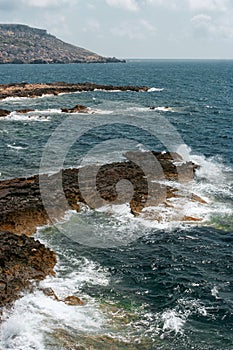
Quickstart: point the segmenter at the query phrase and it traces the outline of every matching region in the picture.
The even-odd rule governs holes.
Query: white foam
[[[15,146],[15,144],[13,145],[7,144],[7,147],[12,149],[19,150],[23,150],[28,148],[29,147]]]
[[[164,323],[163,326],[163,332],[175,332],[175,334],[181,333],[180,334],[184,333],[183,332],[183,329],[185,322],[184,316],[183,316],[175,311],[176,310],[167,310],[169,311],[165,311],[162,315],[162,319]]]
[[[57,109],[53,108],[55,109],[40,110],[35,109],[35,110],[30,113],[34,114],[32,113],[48,114],[48,113],[51,114],[59,114],[61,113],[61,109]]]
[[[36,113],[24,114],[17,114],[17,112],[15,111],[13,112],[12,112],[7,116],[0,119],[3,120],[10,120],[15,121],[28,122],[39,121],[43,122],[47,122],[51,119],[49,117],[45,116],[37,115]],[[40,112],[41,114],[41,111]]]
[[[96,92],[98,91],[105,92],[113,93],[118,92],[122,92],[122,90],[116,89],[109,90],[107,89],[99,89],[97,88],[93,90]],[[129,91],[128,89],[127,91]]]
[[[26,350],[32,349],[39,350],[46,349],[46,337],[48,340],[50,334],[57,328],[77,333],[86,332],[94,333],[100,330],[104,322],[104,318],[95,304],[91,302],[81,306],[71,306],[59,301],[53,299],[44,295],[43,291],[36,291],[35,293],[26,295],[15,303],[12,313],[5,312],[3,315],[4,320],[1,326],[2,344],[5,349]],[[22,320],[22,314],[23,316],[23,323]]]
[[[155,107],[151,108],[151,110],[163,112],[175,112],[174,108],[166,106],[157,106],[159,107]]]
[[[219,294],[219,292],[216,286],[214,286],[211,290],[211,295],[217,299],[220,299]]]
[[[94,109],[94,111],[93,109],[94,113],[104,115],[112,114],[114,111],[112,110],[106,110]]]
[[[7,102],[14,102],[12,103],[22,101],[30,99],[29,97],[7,97],[3,99],[2,100],[2,101]]]
[[[150,93],[153,92],[160,92],[164,90],[164,88],[159,88],[153,87],[149,89],[146,91]]]
[[[132,107],[128,107],[126,110],[130,112],[143,112],[148,111],[148,108],[146,107],[142,107],[134,106]]]
[[[109,283],[108,274],[95,263],[86,259],[78,259],[69,262],[77,265],[73,272],[67,274],[69,266],[59,264],[56,266],[57,274],[56,278],[48,277],[40,283],[39,288],[52,288],[59,299],[63,299],[67,296],[77,294],[81,299],[85,299],[86,304],[81,306],[71,306],[46,295],[42,291],[37,289],[34,293],[27,294],[15,302],[14,308],[10,310],[4,310],[2,318],[1,331],[2,345],[4,349],[21,350],[47,350],[46,341],[56,328],[62,329],[72,333],[86,333],[93,334],[101,330],[105,322],[105,317],[99,309],[98,303],[92,298],[87,295],[84,295],[79,291],[83,284],[102,285],[106,285]]]

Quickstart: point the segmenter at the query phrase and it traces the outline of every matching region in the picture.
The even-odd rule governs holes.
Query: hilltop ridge
[[[86,49],[67,43],[48,33],[47,30],[35,28],[26,25],[18,24],[0,24],[0,63],[2,64],[6,63],[21,64],[30,63],[28,64],[49,63],[97,63],[120,62],[125,62],[113,57],[104,57]]]

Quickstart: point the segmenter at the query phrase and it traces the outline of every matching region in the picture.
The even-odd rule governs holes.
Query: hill
[[[113,57],[104,57],[85,49],[66,43],[52,35],[48,34],[46,30],[42,29],[33,28],[26,25],[16,24],[0,24],[0,63],[22,63],[20,64],[28,63],[32,64],[45,63],[96,63],[119,62],[123,62]]]

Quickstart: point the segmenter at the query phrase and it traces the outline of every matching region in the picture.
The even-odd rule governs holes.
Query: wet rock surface
[[[68,209],[80,211],[80,203],[86,204],[91,208],[95,209],[108,204],[119,204],[130,203],[131,211],[135,216],[143,214],[143,210],[151,207],[158,208],[158,213],[154,215],[148,214],[146,219],[160,220],[160,210],[161,204],[175,211],[175,207],[168,200],[180,198],[185,201],[194,201],[202,204],[206,204],[203,199],[192,193],[184,194],[174,187],[169,185],[169,180],[176,181],[182,183],[187,183],[193,180],[197,165],[191,162],[184,162],[177,153],[141,152],[128,152],[124,155],[128,160],[121,162],[117,162],[100,166],[92,165],[77,169],[65,169],[52,175],[37,175],[26,178],[18,178],[0,181],[0,276],[0,307],[11,302],[19,296],[19,292],[29,286],[31,280],[42,280],[49,274],[53,274],[53,268],[56,262],[55,254],[48,249],[42,244],[28,236],[35,232],[38,226],[53,223],[63,218]],[[63,301],[70,305],[83,305],[83,301],[75,296],[69,296]],[[177,219],[188,222],[194,222],[202,220],[186,214]],[[48,294],[60,301],[53,292],[47,290]]]
[[[11,111],[3,109],[0,109],[0,117],[4,117],[8,116],[11,112]]]
[[[168,184],[164,184],[164,181],[169,180],[181,182],[188,182],[193,180],[197,165],[190,162],[183,162],[181,157],[177,154],[161,153],[154,152],[153,157],[154,161],[145,152],[127,152],[128,161],[109,164],[98,167],[94,165],[78,169],[65,169],[58,173],[51,175],[34,176],[27,178],[19,178],[7,180],[0,182],[0,230],[29,235],[35,232],[37,227],[61,219],[64,215],[67,209],[80,211],[79,203],[84,203],[93,209],[109,204],[122,204],[129,201],[133,215],[139,215],[145,207],[156,206],[162,203],[168,205],[169,199],[185,196]],[[189,192],[187,200],[196,201],[204,204],[204,200]]]
[[[0,109],[0,117],[5,117],[11,114],[12,111],[3,109]],[[16,113],[20,114],[24,114],[35,111],[32,109],[19,109],[21,110],[16,110]]]
[[[39,281],[43,279],[48,275],[54,275],[53,269],[56,263],[56,254],[53,252],[38,241],[34,240],[32,237],[28,237],[24,235],[18,236],[9,232],[0,232],[0,307],[1,307],[12,302],[20,296],[20,292],[26,289],[30,286],[30,282],[33,280]]]
[[[88,91],[100,90],[111,91],[117,90],[124,91],[131,91],[138,92],[147,91],[149,87],[143,86],[120,86],[106,85],[91,83],[90,82],[73,84],[62,82],[53,82],[55,83],[39,84],[18,83],[12,84],[0,84],[0,100],[10,97],[27,97],[32,98],[39,97],[45,95],[57,95],[61,93],[66,93]]]
[[[64,113],[89,113],[90,109],[89,111],[89,108],[83,105],[77,104],[77,105],[71,108],[63,108],[60,110]]]

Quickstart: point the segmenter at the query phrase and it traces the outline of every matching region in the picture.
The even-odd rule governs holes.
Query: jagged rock
[[[72,306],[83,305],[86,303],[79,298],[75,296],[67,296],[64,300],[65,304]]]
[[[32,109],[20,109],[22,110],[17,110],[15,111],[19,114],[24,114],[35,111]]]
[[[12,84],[0,84],[0,100],[9,97],[28,97],[33,98],[45,95],[57,95],[61,93],[66,93],[87,91],[102,90],[110,91],[115,90],[140,92],[149,90],[147,86],[118,86],[97,84],[88,82],[75,84],[62,82],[53,82],[55,83],[41,84],[37,83],[37,84],[18,83]]]
[[[54,252],[53,252],[38,241],[34,240],[32,237],[28,237],[24,235],[18,236],[9,232],[0,232],[0,307],[12,302],[19,297],[19,293],[23,290],[29,287],[32,280],[40,281],[48,275],[53,275],[55,274],[53,269],[56,263],[56,257]]]
[[[0,117],[4,117],[8,116],[11,112],[11,111],[3,109],[0,109]]]
[[[41,289],[43,293],[47,296],[52,297],[56,300],[62,302],[63,302],[68,305],[72,306],[83,305],[86,303],[83,301],[78,297],[73,295],[69,296],[68,296],[64,299],[59,298],[53,290],[52,288],[46,287],[48,288],[43,288]],[[0,290],[1,288],[1,281],[0,283]]]
[[[41,289],[43,293],[47,296],[50,296],[54,298],[55,300],[60,301],[60,300],[57,296],[55,292],[54,292],[52,288],[43,288]]]
[[[61,219],[64,215],[68,205],[70,209],[80,211],[79,203],[84,203],[88,205],[92,208],[99,208],[107,203],[122,204],[130,201],[131,209],[134,215],[139,215],[145,207],[154,206],[158,206],[159,204],[170,205],[169,200],[173,198],[182,198],[193,201],[204,203],[199,197],[190,193],[189,195],[180,193],[177,189],[159,182],[166,180],[176,180],[181,182],[190,181],[194,178],[194,173],[197,165],[190,162],[182,162],[180,156],[176,154],[160,153],[154,152],[155,157],[154,167],[149,163],[144,151],[141,155],[137,153],[125,154],[131,160],[104,165],[100,167],[92,166],[88,166],[81,169],[84,174],[84,183],[80,183],[79,175],[80,169],[64,169],[62,173],[54,174],[50,176],[46,175],[41,176],[40,181],[49,187],[46,193],[46,210],[45,210],[40,191],[39,176],[37,175],[27,178],[18,178],[4,181],[0,181],[0,230],[5,230],[19,234],[23,233],[29,235],[33,233],[38,226],[45,225],[56,219]],[[57,187],[57,180],[62,177],[63,190]],[[95,178],[97,192],[93,186],[93,177]],[[139,162],[137,165],[133,160]],[[175,166],[176,161],[180,162]],[[67,204],[63,199],[66,198]]]
[[[89,111],[89,109],[85,106],[78,104],[72,108],[68,109],[70,108],[62,108],[61,111],[65,113],[88,113]]]

